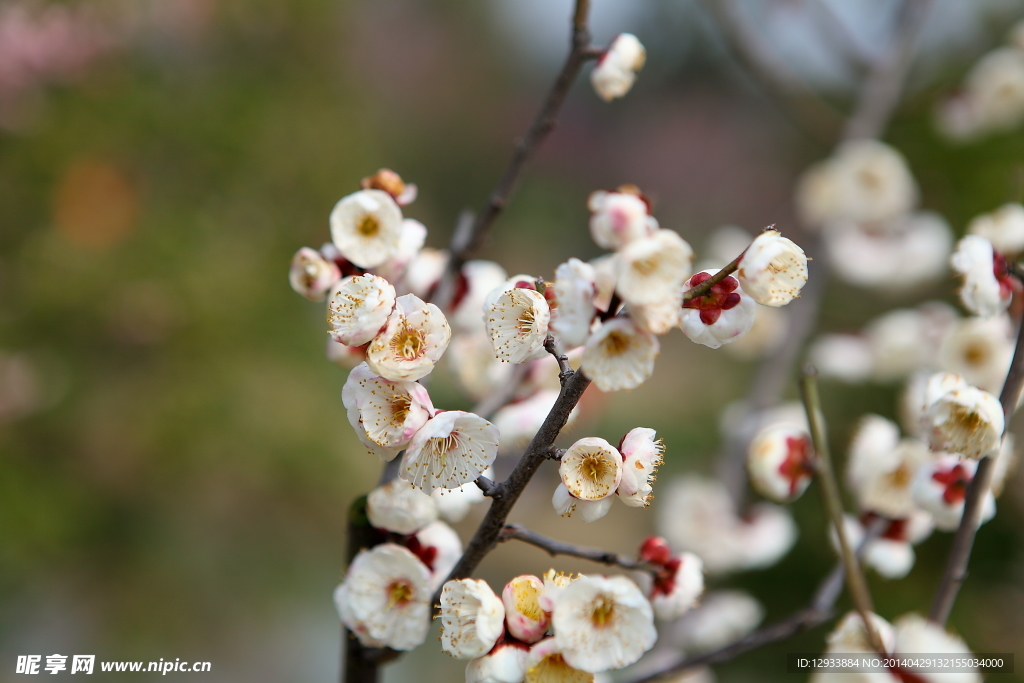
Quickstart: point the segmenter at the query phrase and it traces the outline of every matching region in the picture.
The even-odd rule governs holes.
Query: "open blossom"
[[[685,552],[672,558],[666,567],[666,571],[654,578],[650,593],[650,599],[655,614],[661,621],[674,621],[696,606],[704,588],[703,562],[696,554]]]
[[[617,317],[604,322],[597,331],[589,337],[585,346],[582,361],[582,369],[600,390],[605,392],[636,388],[653,374],[655,360],[660,348],[657,338],[641,328],[628,318]]]
[[[513,363],[519,363],[540,358],[545,354],[544,343],[547,335],[550,318],[550,309],[545,297],[534,289],[513,288],[501,294],[487,311],[486,328],[496,355],[503,360]]]
[[[387,379],[411,381],[419,379],[429,374],[446,349],[451,338],[451,330],[444,315],[436,305],[424,302],[413,294],[397,297],[394,310],[388,318],[385,327],[370,344],[367,350],[367,363],[374,372]]]
[[[685,335],[695,342],[713,348],[717,348],[738,338],[751,329],[754,320],[756,304],[743,290],[735,277],[728,276],[713,286],[705,296],[696,297],[685,303],[681,318],[680,326]],[[690,289],[710,279],[718,270],[712,269],[696,274],[685,283],[684,288]]]
[[[434,521],[420,529],[409,542],[409,546],[426,565],[430,571],[430,589],[432,593],[439,589],[448,577],[463,554],[462,542],[458,534],[448,525],[441,521]]]
[[[328,333],[334,341],[347,346],[361,346],[373,340],[385,325],[395,305],[396,298],[394,287],[384,278],[371,274],[349,276],[336,284],[332,291],[327,310]]]
[[[629,304],[628,309],[628,315],[640,328],[652,334],[662,335],[667,333],[679,325],[682,317],[682,306],[683,294],[682,289],[678,288],[659,301],[643,304]]]
[[[443,275],[449,259],[448,251],[426,247],[421,249],[407,265],[401,279],[400,286],[401,291],[414,294],[421,298],[428,298],[440,280]]]
[[[916,655],[920,653],[933,653],[937,655],[964,655],[970,657],[971,651],[962,639],[945,631],[942,627],[916,614],[907,614],[896,619],[893,624],[895,631],[895,643],[893,655]],[[934,674],[936,673],[918,674],[918,678],[926,683],[938,683],[946,681],[953,683],[980,683],[984,678],[975,670],[967,672]]]
[[[634,34],[620,33],[612,42],[610,46],[601,56],[591,74],[591,82],[596,92],[603,100],[608,101],[622,97],[631,89],[636,77],[636,73],[643,67],[646,60],[646,50]]]
[[[421,222],[407,218],[402,221],[398,246],[394,253],[387,262],[375,268],[375,273],[392,282],[400,282],[404,275],[409,265],[417,256],[424,245],[427,233],[427,229]]]
[[[554,289],[557,306],[552,312],[550,328],[556,339],[567,349],[581,346],[586,342],[596,310],[594,303],[596,291],[596,274],[593,266],[573,257],[558,267],[555,273]]]
[[[632,507],[647,507],[652,497],[652,486],[657,469],[663,462],[664,445],[661,440],[656,438],[655,430],[648,428],[635,428],[626,434],[620,443],[619,450],[623,459],[621,479],[616,493],[625,504]]]
[[[332,241],[343,257],[360,268],[373,268],[384,264],[398,252],[402,233],[402,212],[392,197],[385,191],[374,189],[365,189],[346,196],[337,202],[330,215],[330,226]]]
[[[565,661],[555,637],[551,637],[534,644],[528,653],[525,683],[594,683],[595,677],[593,673],[576,669]]]
[[[289,273],[289,280],[293,290],[312,301],[323,301],[327,293],[340,277],[340,270],[336,264],[326,259],[317,251],[306,246],[297,251],[292,261]]]
[[[821,377],[837,378],[845,382],[854,383],[865,381],[871,376],[873,368],[873,360],[870,347],[866,340],[859,335],[847,334],[823,334],[814,341],[808,353],[808,360],[818,371]]]
[[[597,245],[606,249],[617,250],[634,240],[651,235],[658,227],[657,222],[649,213],[649,207],[642,197],[633,192],[608,191],[595,191],[588,197],[588,207],[591,212],[589,226],[591,235]]]
[[[985,238],[975,235],[968,235],[960,240],[951,259],[952,268],[963,277],[963,282],[960,292],[961,301],[971,313],[984,317],[993,317],[1006,310],[1010,303],[1013,291],[1012,282],[1005,273],[1005,264],[995,252],[991,243]]]
[[[934,367],[937,360],[938,348],[942,340],[956,323],[958,316],[955,310],[944,302],[926,302],[915,309],[899,309],[887,312],[871,321],[864,329],[864,335],[870,348],[874,367],[872,373],[875,379],[882,381],[904,378],[924,367]]]
[[[942,341],[938,351],[939,367],[962,375],[968,384],[997,394],[1001,389],[1008,372],[1013,352],[1015,331],[1008,316],[1004,314],[988,319],[973,317],[957,321],[947,332]]]
[[[796,298],[808,279],[807,264],[808,260],[803,250],[793,242],[774,229],[768,229],[758,235],[744,253],[736,273],[743,291],[760,304],[774,307],[783,306]]]
[[[410,650],[424,643],[430,624],[430,604],[429,573],[427,567],[408,549],[392,543],[387,543],[359,552],[348,569],[344,582],[335,593],[335,599],[342,621],[359,639],[365,647],[390,647],[397,650]]]
[[[619,250],[616,261],[617,271],[616,291],[627,304],[650,304],[680,296],[680,290],[691,271],[693,252],[689,244],[674,231],[661,229],[649,236],[632,240]]]
[[[550,624],[551,614],[543,609],[540,599],[544,591],[544,583],[540,578],[530,575],[521,575],[511,580],[505,587],[502,593],[502,600],[504,605],[507,628],[513,637],[526,643],[533,643],[542,639],[546,633]]]
[[[564,483],[560,483],[556,488],[552,498],[552,504],[554,509],[559,515],[567,518],[575,516],[585,522],[589,523],[597,520],[605,516],[612,506],[613,498],[609,497],[594,501],[582,500],[572,495]]]
[[[1019,203],[1007,203],[992,213],[979,215],[968,225],[968,233],[985,238],[992,244],[995,250],[1003,254],[1017,255],[1024,251],[1024,206]]]
[[[832,632],[826,638],[827,646],[826,653],[850,653],[877,654],[870,641],[864,621],[857,611],[850,611],[837,624]],[[891,624],[877,614],[868,613],[868,620],[887,652],[892,652],[895,644],[895,632]]]
[[[481,657],[474,659],[467,664],[465,679],[465,683],[523,683],[526,673],[529,650],[526,645],[513,641],[509,641],[499,644],[490,652]]]
[[[441,640],[443,651],[459,659],[479,658],[490,651],[504,631],[505,610],[502,602],[485,581],[472,579],[462,579],[445,582],[440,598],[442,631]]]
[[[595,673],[624,667],[635,662],[654,645],[657,636],[653,623],[653,612],[650,604],[633,581],[621,576],[607,577],[588,575],[579,578],[566,587],[556,599],[552,620],[556,643],[565,661],[572,667]]]
[[[977,63],[964,81],[965,97],[971,106],[975,128],[985,131],[1009,130],[1019,124],[1024,117],[1024,53],[1019,49],[1006,47],[991,51]]]
[[[439,413],[414,435],[406,450],[400,471],[401,477],[429,493],[438,488],[453,489],[476,480],[496,459],[498,444],[498,433],[494,425],[474,414],[461,411],[444,411]]]
[[[595,437],[586,437],[575,442],[562,456],[559,467],[559,472],[562,482],[574,497],[588,501],[595,501],[612,496],[619,485],[622,474],[622,457],[617,449],[603,439]]]
[[[757,492],[776,502],[786,502],[794,500],[806,490],[814,473],[811,440],[806,431],[782,424],[771,426],[761,430],[750,443],[746,462],[752,485]]]
[[[342,399],[346,409],[358,411],[360,425],[367,438],[379,446],[390,449],[404,447],[434,414],[434,409],[426,388],[415,382],[391,381],[376,375],[364,362],[350,373],[342,392]]]
[[[907,575],[917,560],[912,546],[921,542],[932,533],[934,526],[931,515],[923,511],[915,509],[910,515],[904,518],[887,521],[880,536],[868,542],[863,551],[863,560],[865,565],[875,570],[880,576],[890,579],[899,579]],[[848,515],[844,517],[844,528],[847,540],[852,546],[857,547],[863,542],[866,526],[878,519],[875,515],[869,514],[864,516],[864,523]],[[834,530],[830,530],[830,538],[833,548],[839,552],[838,539]]]
[[[911,485],[919,468],[931,459],[927,446],[916,439],[901,439],[897,425],[877,415],[867,415],[861,420],[850,446],[847,467],[847,478],[861,509],[876,512],[891,518],[903,518],[912,514],[916,508],[911,495]]]
[[[394,479],[368,493],[366,506],[367,514],[371,524],[377,528],[405,535],[413,534],[437,519],[438,511],[433,499],[403,480]]]
[[[932,514],[936,528],[946,531],[952,531],[958,528],[963,512],[967,489],[977,468],[977,461],[962,459],[954,455],[943,455],[920,468],[912,485],[912,493],[914,501],[920,508]],[[993,493],[988,491],[984,502],[981,521],[986,521],[995,515],[995,501]]]
[[[928,429],[928,435],[932,449],[960,454],[970,458],[978,458],[998,449],[1004,428],[1004,417],[1001,405],[995,396],[980,389],[965,385],[945,392],[930,402],[923,419]]]
[[[701,600],[700,605],[683,616],[671,629],[669,637],[688,653],[703,653],[718,649],[736,641],[753,631],[761,622],[765,615],[764,607],[750,594],[737,590],[722,590],[706,594]]]

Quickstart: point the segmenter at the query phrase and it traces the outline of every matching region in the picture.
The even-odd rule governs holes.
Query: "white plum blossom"
[[[628,309],[628,315],[640,328],[652,334],[663,335],[681,323],[683,293],[681,287],[669,293],[664,299],[645,304],[629,304]]]
[[[355,367],[365,361],[365,351],[364,347],[352,347],[341,344],[328,337],[325,349],[325,355],[329,361],[341,367],[350,369]]]
[[[421,298],[429,298],[431,294],[443,275],[449,259],[448,251],[429,248],[422,248],[407,265],[399,283],[401,291],[413,294]]]
[[[938,655],[970,655],[971,651],[962,639],[945,631],[942,627],[916,614],[907,614],[896,619],[893,625],[895,629],[895,643],[892,654],[899,655],[913,655],[921,653],[934,653]],[[918,677],[927,683],[980,683],[984,678],[975,670],[967,672],[935,674],[931,673],[917,674]]]
[[[680,326],[685,335],[693,341],[714,349],[737,339],[750,330],[753,325],[757,305],[752,298],[745,293],[735,277],[729,276],[712,286],[705,296],[696,297],[685,303],[681,316]],[[719,271],[712,269],[696,274],[685,283],[684,289],[690,289],[708,280]]]
[[[625,504],[632,507],[648,507],[653,496],[652,484],[656,478],[656,471],[663,461],[664,446],[661,439],[657,439],[655,430],[648,428],[634,428],[623,437],[619,450],[623,459],[621,479],[616,493]]]
[[[876,654],[873,646],[870,641],[864,621],[857,611],[850,611],[837,624],[832,632],[826,638],[827,646],[826,653],[845,653]],[[892,652],[895,645],[895,632],[891,624],[877,614],[868,613],[868,620],[887,652]]]
[[[656,219],[649,215],[649,207],[642,197],[632,191],[595,191],[588,197],[588,207],[591,212],[589,226],[591,235],[597,245],[606,249],[617,250],[634,240],[651,235],[659,228]]]
[[[525,683],[595,683],[595,677],[592,673],[573,668],[564,659],[555,638],[551,637],[534,644],[531,648],[527,660]]]
[[[901,439],[898,426],[885,418],[875,415],[867,415],[861,419],[850,446],[847,464],[847,480],[862,510],[876,512],[894,519],[910,516],[916,508],[911,495],[911,485],[919,468],[930,460],[929,450],[925,444],[913,438]]]
[[[951,266],[964,280],[959,292],[961,301],[972,314],[984,317],[993,317],[1005,311],[1009,305],[1012,295],[1012,289],[996,275],[996,256],[992,244],[986,239],[977,235],[968,235],[961,239],[951,258]]]
[[[323,301],[330,289],[340,277],[340,270],[336,264],[324,258],[319,252],[306,246],[297,251],[292,261],[289,273],[289,280],[293,289],[298,293],[311,301]]]
[[[850,383],[855,383],[867,380],[872,375],[873,365],[872,350],[866,339],[859,335],[845,334],[823,334],[814,341],[808,353],[809,362],[817,369],[821,377],[835,378]]]
[[[737,590],[723,590],[709,593],[703,597],[698,607],[684,615],[671,629],[670,638],[689,653],[700,653],[715,650],[740,639],[755,629],[765,616],[765,609],[757,599],[745,592]]]
[[[420,557],[431,571],[430,588],[433,593],[443,584],[462,556],[463,550],[461,539],[453,529],[442,521],[435,521],[428,524],[414,534],[422,552]]]
[[[512,636],[525,643],[533,643],[543,639],[549,627],[551,616],[541,605],[541,597],[544,592],[544,582],[538,577],[531,575],[521,575],[508,582],[502,592],[502,600],[504,605],[507,628]]]
[[[674,621],[695,607],[704,590],[703,562],[696,554],[685,552],[674,558],[675,569],[669,576],[656,578],[653,583],[650,600],[656,617],[663,621]]]
[[[979,132],[1008,130],[1018,125],[1024,117],[1024,53],[1020,49],[1005,47],[990,52],[977,63],[965,79],[965,98],[970,104],[974,126]]]
[[[591,501],[579,499],[572,495],[564,483],[560,483],[556,488],[552,498],[552,506],[560,516],[569,517],[576,515],[585,522],[592,522],[605,516],[610,509],[613,501],[612,497]]]
[[[500,448],[503,453],[526,447],[542,424],[557,400],[559,392],[550,388],[535,392],[527,399],[509,404],[500,409],[494,414],[493,421],[500,435]],[[570,414],[562,433],[571,428],[578,414],[578,406]]]
[[[391,282],[401,282],[409,266],[417,256],[423,247],[427,233],[427,229],[421,222],[407,218],[402,221],[398,247],[395,252],[388,261],[374,269],[375,273]]]
[[[609,311],[615,291],[617,254],[612,253],[591,260],[587,263],[594,268],[595,280],[595,291],[594,304],[598,311],[613,314],[618,311]]]
[[[498,432],[494,425],[475,414],[462,411],[441,411],[414,435],[405,452],[400,470],[400,476],[428,493],[440,488],[453,489],[476,480],[496,459],[498,444]]]
[[[760,494],[776,502],[789,502],[799,497],[809,485],[814,472],[814,464],[810,437],[805,431],[785,424],[775,424],[759,431],[749,445],[746,463],[752,486]]]
[[[332,242],[345,259],[362,268],[373,268],[385,264],[398,253],[402,235],[402,212],[389,193],[375,189],[364,189],[349,195],[338,201],[330,215],[330,227]]]
[[[939,366],[948,371],[962,375],[968,384],[997,394],[1001,389],[1009,369],[1014,347],[1013,336],[1015,332],[1008,316],[1004,314],[988,319],[973,317],[957,321],[943,338],[939,351]]]
[[[550,328],[553,334],[563,347],[569,349],[581,346],[586,342],[596,310],[594,303],[596,291],[596,273],[593,266],[575,258],[571,258],[556,269],[554,287],[556,307],[552,310]]]
[[[556,644],[566,662],[572,667],[593,673],[622,668],[635,662],[654,645],[657,635],[653,623],[653,612],[650,604],[635,583],[623,576],[607,577],[590,575],[581,577],[562,590],[556,599],[552,619]]]
[[[438,519],[438,510],[432,498],[403,480],[394,479],[374,489],[367,496],[366,511],[371,524],[375,527],[396,533],[407,535],[414,533]]]
[[[538,359],[546,353],[544,346],[551,314],[548,303],[543,295],[532,289],[513,288],[501,294],[487,310],[486,327],[495,354],[503,360],[516,364]]]
[[[619,485],[622,475],[623,459],[618,450],[605,440],[597,437],[587,437],[577,441],[562,455],[559,466],[559,474],[563,484],[574,497],[586,501],[596,501],[612,496]]]
[[[660,229],[649,236],[635,239],[626,244],[619,250],[616,261],[616,291],[627,304],[650,304],[680,296],[683,284],[690,275],[694,251],[675,231]]]
[[[874,378],[880,381],[904,378],[924,367],[934,367],[942,340],[956,323],[958,316],[954,309],[943,302],[928,302],[915,309],[899,309],[888,312],[876,318],[865,327],[864,334],[870,347],[874,365],[873,372]]]
[[[591,74],[591,82],[597,94],[606,102],[624,96],[631,88],[635,80],[637,72],[643,67],[646,60],[646,50],[634,34],[627,33],[618,34],[608,48],[600,57]]]
[[[451,330],[444,315],[436,305],[424,302],[413,294],[397,297],[394,310],[388,318],[385,327],[370,344],[367,350],[367,365],[380,376],[396,381],[402,380],[411,381],[419,379],[429,374],[446,349],[451,337]]]
[[[461,275],[465,280],[465,293],[457,303],[450,323],[457,329],[464,332],[483,331],[485,327],[486,313],[484,303],[490,293],[505,283],[508,277],[504,268],[495,262],[486,260],[470,260],[462,266]]]
[[[454,489],[435,489],[431,495],[439,512],[441,519],[454,524],[464,519],[474,505],[485,500],[484,494],[476,484],[471,482]],[[489,469],[484,471],[483,476],[491,477],[493,473]]]
[[[932,515],[937,529],[945,531],[953,531],[958,528],[963,512],[967,488],[977,468],[977,461],[962,459],[954,455],[943,454],[931,462],[927,463],[919,469],[912,485],[912,493],[915,504]],[[986,522],[995,515],[995,499],[991,490],[987,493],[983,506],[981,522]]]
[[[907,518],[887,521],[880,536],[867,542],[863,550],[863,560],[865,565],[872,568],[881,576],[888,579],[899,579],[905,577],[913,567],[916,557],[912,546],[922,541],[932,533],[934,526],[931,515],[923,511],[915,509]],[[847,541],[856,548],[864,541],[865,526],[848,514],[844,518],[844,528]],[[838,539],[834,529],[830,529],[830,540],[834,549],[838,552]],[[878,518],[868,514],[866,518],[873,521]]]
[[[742,290],[758,303],[767,306],[777,307],[785,305],[797,297],[808,279],[807,258],[802,248],[773,229],[767,229],[758,235],[744,253],[736,272]]]
[[[429,573],[427,567],[408,549],[392,543],[386,543],[359,552],[350,565],[344,581],[335,593],[335,601],[342,621],[366,647],[388,647],[398,650],[410,650],[424,643],[430,624],[430,602]]]
[[[504,631],[505,610],[502,602],[485,581],[472,579],[460,579],[446,582],[441,592],[440,605],[440,617],[442,625],[441,642],[443,651],[459,659],[470,659],[480,657],[490,651]]]
[[[339,282],[332,290],[327,310],[328,333],[334,341],[347,346],[361,346],[370,342],[384,327],[395,305],[396,295],[394,287],[384,278],[371,274],[366,274],[347,277]]]
[[[527,669],[527,662],[529,651],[526,645],[512,641],[507,641],[499,644],[490,652],[481,657],[474,659],[467,664],[465,679],[465,683],[523,683]]]
[[[585,346],[582,361],[582,369],[600,390],[606,392],[636,388],[652,375],[660,346],[656,337],[638,326],[634,321],[624,317],[615,317],[605,322],[589,337]]]
[[[941,393],[942,383],[950,373],[941,373],[930,380],[926,393],[927,409],[923,418],[932,448],[936,450],[957,453],[970,458],[977,458],[989,454],[998,449],[1004,428],[1004,417],[1002,407],[997,398],[988,392],[968,385],[960,378],[962,385]]]
[[[409,443],[415,433],[422,428],[435,412],[426,388],[417,382],[391,381],[375,375],[366,363],[362,363],[350,373],[342,392],[343,405],[350,411],[357,411],[361,430],[370,441],[385,449],[400,449]]]
[[[1002,206],[992,213],[979,215],[971,221],[967,228],[968,233],[982,237],[989,241],[995,250],[1003,254],[1016,255],[1024,251],[1024,205],[1017,203],[1007,203]]]

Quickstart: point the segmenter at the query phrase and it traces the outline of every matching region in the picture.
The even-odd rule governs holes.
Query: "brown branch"
[[[453,235],[446,271],[434,300],[444,310],[450,302],[454,286],[455,275],[472,253],[480,247],[493,224],[505,207],[520,178],[524,168],[556,125],[558,115],[570,89],[585,62],[598,56],[602,53],[589,47],[591,38],[588,26],[590,0],[576,0],[573,14],[569,53],[552,87],[524,137],[516,141],[514,154],[499,181],[491,193],[485,206],[470,222],[463,219]]]
[[[916,40],[926,20],[933,0],[904,0],[899,9],[892,43],[887,53],[872,69],[863,87],[856,106],[845,127],[843,139],[873,139],[881,136],[900,99],[913,58]]]
[[[656,574],[664,568],[613,552],[566,543],[540,535],[520,525],[513,524],[504,526],[499,535],[498,541],[503,542],[511,540],[518,540],[542,549],[552,556],[561,555],[576,557],[611,566],[617,566],[625,569],[646,571]]]
[[[705,0],[704,5],[713,17],[732,53],[755,78],[767,95],[779,105],[782,111],[813,137],[822,142],[830,141],[841,123],[838,113],[828,104],[802,79],[793,72],[785,61],[764,38],[764,34],[733,0]]]
[[[707,294],[713,286],[717,284],[736,271],[746,251],[745,249],[740,255],[708,279],[684,292],[683,299],[684,304]]]
[[[938,625],[945,625],[962,584],[967,576],[967,568],[977,531],[980,525],[984,502],[991,487],[995,471],[994,458],[999,457],[997,452],[981,458],[967,491],[961,521],[956,533],[944,573],[937,590],[929,618]],[[1022,321],[1010,367],[1000,395],[1005,421],[1007,427],[1024,389],[1024,321]]]
[[[474,482],[476,485],[483,493],[487,497],[493,497],[498,490],[499,484],[486,477],[481,474]]]
[[[569,364],[567,356],[558,352],[553,337],[549,336],[545,338],[544,346],[545,350],[555,358],[559,368],[559,376],[560,384],[564,385],[568,378],[572,375],[572,370]]]
[[[532,477],[543,462],[548,458],[548,454],[565,423],[591,381],[582,371],[574,371],[562,387],[559,395],[540,428],[506,481],[496,486],[490,508],[447,580],[469,577],[486,555],[496,546],[509,514]],[[440,588],[432,600],[437,605],[440,599]]]

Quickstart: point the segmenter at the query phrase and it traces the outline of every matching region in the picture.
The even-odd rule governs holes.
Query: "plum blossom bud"
[[[424,302],[413,294],[397,297],[394,310],[388,318],[385,327],[370,344],[367,350],[367,363],[372,370],[381,376],[395,381],[414,381],[429,374],[446,349],[451,337],[451,330],[444,315],[436,305]]]
[[[342,399],[346,409],[358,411],[359,421],[366,437],[379,446],[389,449],[404,447],[432,416],[435,412],[425,387],[415,382],[395,382],[376,376],[364,362],[350,373],[342,392]]]
[[[953,455],[941,455],[934,461],[926,464],[920,468],[912,485],[912,493],[914,501],[920,508],[932,514],[936,528],[945,531],[957,530],[962,517],[967,488],[972,480],[977,467],[977,461],[961,459]],[[981,521],[986,522],[995,515],[995,498],[990,490],[986,495]]]
[[[555,638],[551,637],[534,644],[531,648],[528,656],[525,683],[594,683],[595,679],[594,674],[571,667],[565,660],[562,655]]]
[[[330,214],[330,226],[332,241],[343,257],[360,268],[372,268],[382,265],[395,255],[399,248],[402,230],[402,212],[392,197],[386,192],[374,188],[358,191],[339,200]]]
[[[1004,417],[1002,407],[996,397],[989,393],[974,387],[964,386],[948,391],[930,403],[924,417],[924,422],[928,428],[929,439],[932,449],[960,454],[970,458],[978,458],[998,449],[1004,428]],[[932,392],[926,393],[926,400]]]
[[[438,488],[451,489],[475,481],[496,459],[499,435],[494,425],[475,414],[461,411],[444,411],[439,413],[414,435],[405,452],[399,476],[428,493]]]
[[[409,547],[430,570],[431,574],[430,583],[430,588],[433,594],[443,584],[461,557],[463,552],[462,542],[458,534],[449,526],[441,521],[434,521],[420,529],[409,542]]]
[[[1013,291],[1013,284],[1006,272],[1005,259],[996,253],[988,239],[975,235],[968,235],[960,240],[950,262],[953,268],[963,279],[963,284],[959,292],[962,303],[973,314],[988,318],[999,314],[1006,310],[1010,303]]]
[[[664,565],[664,569],[654,577],[650,591],[650,599],[656,617],[663,621],[674,621],[697,605],[699,599],[704,590],[703,561],[693,553],[685,552],[677,556],[669,557],[667,562],[659,563]],[[655,561],[648,559],[649,563]]]
[[[437,507],[431,498],[401,479],[394,479],[370,492],[367,498],[366,509],[371,524],[377,528],[405,535],[413,534],[437,519],[438,515]]]
[[[992,213],[980,215],[971,221],[967,230],[969,234],[977,235],[986,239],[992,244],[995,250],[1003,254],[1017,255],[1024,251],[1024,206],[1019,203],[1007,203]]]
[[[391,169],[382,168],[372,176],[363,178],[360,183],[361,189],[374,189],[386,192],[393,197],[400,207],[413,203],[417,194],[417,185],[404,183],[400,175]]]
[[[593,437],[587,437],[577,441],[563,454],[559,466],[559,472],[562,482],[574,497],[587,501],[594,501],[609,497],[614,494],[621,480],[623,459],[620,453],[604,439]]]
[[[591,82],[598,95],[606,102],[624,96],[631,89],[636,77],[636,72],[643,68],[646,58],[646,50],[634,34],[620,33],[612,42],[610,46],[601,56],[591,74]]]
[[[395,289],[387,280],[376,275],[367,274],[348,277],[337,283],[332,292],[327,311],[328,333],[334,341],[347,346],[361,346],[372,341],[385,325],[395,305]]]
[[[657,222],[649,213],[649,207],[642,197],[633,192],[611,191],[595,191],[588,197],[588,207],[591,212],[589,225],[591,235],[597,245],[605,249],[618,250],[633,240],[652,235],[658,228]]]
[[[387,543],[359,552],[349,567],[344,582],[335,593],[335,601],[342,621],[359,639],[365,647],[390,647],[397,650],[410,650],[424,643],[430,624],[430,604],[429,573],[427,567],[408,549],[392,543]]]
[[[657,636],[653,623],[653,612],[650,604],[634,582],[623,576],[608,577],[589,575],[579,578],[564,589],[556,599],[552,620],[556,643],[566,663],[575,668],[594,673],[622,668],[639,660],[642,655],[654,645]]]
[[[508,641],[497,645],[492,651],[485,655],[471,661],[467,665],[465,679],[466,683],[523,683],[527,671],[528,646],[514,641]]]
[[[629,304],[649,304],[677,296],[683,284],[691,272],[693,252],[689,244],[674,231],[661,229],[649,236],[632,240],[619,250],[617,258],[617,276],[616,289],[623,301]]]
[[[808,278],[807,263],[808,259],[800,247],[773,229],[768,229],[758,235],[744,253],[736,273],[742,289],[758,303],[768,306],[778,307],[787,304],[799,295]]]
[[[572,257],[567,262],[560,265],[556,270],[554,287],[556,306],[552,311],[550,327],[553,334],[564,348],[575,348],[585,344],[596,310],[594,303],[596,288],[596,274],[593,266]]]
[[[486,328],[496,355],[503,360],[513,363],[520,363],[540,358],[546,353],[544,346],[550,319],[550,309],[544,296],[535,290],[515,288],[501,294],[489,308],[486,320]]]
[[[365,361],[365,346],[354,347],[341,344],[328,337],[326,342],[325,355],[329,361],[336,364],[341,367],[350,369],[355,367]]]
[[[626,434],[621,441],[619,449],[623,459],[622,468],[622,476],[616,493],[625,504],[632,507],[647,507],[652,497],[652,487],[657,469],[663,462],[664,446],[661,439],[656,439],[656,431],[649,428],[635,428]]]
[[[738,338],[747,332],[753,326],[756,304],[743,290],[735,277],[729,276],[713,286],[709,292],[703,296],[696,297],[685,303],[681,318],[680,326],[685,335],[696,343],[702,344],[711,348],[717,348]],[[690,289],[710,279],[718,270],[713,269],[699,272],[685,282],[684,289]]]
[[[556,488],[552,498],[552,504],[554,509],[559,515],[567,518],[576,516],[583,521],[589,523],[604,517],[610,509],[613,501],[612,497],[602,499],[594,501],[581,500],[571,494],[564,483],[560,483]]]
[[[582,368],[587,376],[591,378],[598,389],[605,392],[636,388],[653,374],[655,360],[660,348],[657,338],[628,318],[616,317],[605,322],[589,338],[585,346],[582,361]]]
[[[289,280],[292,287],[295,291],[311,301],[323,301],[327,293],[340,277],[340,271],[336,264],[326,259],[317,251],[306,246],[297,251],[292,261],[289,274]]]
[[[542,639],[550,626],[550,614],[541,607],[540,598],[544,591],[544,583],[540,578],[530,575],[521,575],[511,580],[504,588],[502,598],[505,610],[507,628],[513,637],[525,643],[533,643]]]
[[[747,467],[753,487],[762,495],[776,502],[788,502],[796,499],[807,489],[814,472],[811,441],[806,431],[786,425],[773,425],[761,430],[750,443],[747,460]]]
[[[485,581],[472,579],[462,579],[445,582],[440,597],[442,630],[441,636],[442,650],[459,659],[470,659],[480,657],[490,651],[504,631],[505,610],[501,601]]]
[[[899,579],[905,577],[913,567],[916,557],[911,543],[903,532],[908,520],[900,520],[890,524],[890,529],[893,533],[886,532],[879,538],[869,541],[863,549],[863,561],[865,565],[872,568],[881,576],[888,579]],[[859,546],[864,538],[864,527],[855,519],[848,515],[844,517],[844,532],[849,543],[853,546]],[[930,516],[919,512],[914,518],[930,533]],[[830,532],[830,539],[833,549],[838,552],[838,540],[833,528]]]

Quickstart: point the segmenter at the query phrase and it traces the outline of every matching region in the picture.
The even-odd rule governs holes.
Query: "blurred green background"
[[[346,373],[324,360],[323,310],[289,290],[286,267],[297,247],[325,242],[330,207],[376,169],[387,165],[419,185],[420,199],[405,212],[429,227],[428,246],[444,247],[459,210],[481,205],[542,97],[566,47],[569,1],[170,0],[120,4],[97,2],[58,4],[97,31],[63,68],[32,70],[28,84],[0,71],[0,517],[0,681],[13,680],[16,654],[95,653],[99,659],[212,661],[206,681],[334,680],[341,633],[330,596],[343,571],[346,510],[351,499],[374,486],[380,467],[357,447],[338,398]],[[513,272],[546,274],[567,258],[599,255],[586,230],[586,195],[593,189],[635,182],[654,198],[660,223],[683,234],[699,251],[710,229],[728,222],[755,229],[773,222],[795,236],[791,189],[800,169],[829,152],[796,129],[725,56],[706,18],[690,0],[594,1],[596,41],[630,29],[649,46],[648,65],[630,96],[607,106],[582,78],[572,91],[559,126],[535,162],[483,253]],[[920,76],[886,137],[905,153],[923,189],[923,207],[942,212],[958,232],[973,215],[1020,196],[1024,146],[1020,131],[954,147],[932,131],[931,107],[1024,11],[1013,3],[977,3],[969,29],[935,20]],[[638,424],[656,428],[669,448],[661,480],[685,471],[712,472],[721,408],[743,395],[756,364],[691,344],[678,331],[665,338],[656,376],[634,392],[590,397],[576,433],[614,438]],[[982,529],[968,580],[950,622],[977,652],[1024,652],[1024,489],[1019,476],[1008,483],[997,518]],[[801,606],[832,563],[815,490],[793,505],[802,536],[779,566],[722,583],[749,589],[776,619]],[[554,517],[548,506],[554,470],[539,475],[515,517],[550,535],[631,553],[652,527],[653,513],[616,506],[607,520],[593,526]],[[880,613],[887,617],[928,608],[951,538],[939,532],[921,546],[913,573],[899,582],[871,581]],[[882,297],[832,283],[828,290],[822,329],[851,331],[882,311],[932,296],[954,301],[951,281],[932,291]],[[824,385],[824,402],[840,454],[857,418],[868,411],[894,415],[896,387]],[[720,681],[786,680],[784,653],[821,649],[825,628],[747,656],[716,670]],[[594,570],[581,562],[553,561],[530,547],[501,547],[480,570],[497,586],[519,571]],[[386,671],[386,681],[458,681],[463,664],[440,654],[433,640]],[[443,373],[430,390],[447,409],[469,405]],[[849,81],[815,75],[839,104],[850,99]],[[457,527],[466,539],[481,509]],[[794,13],[806,2],[776,3]]]

